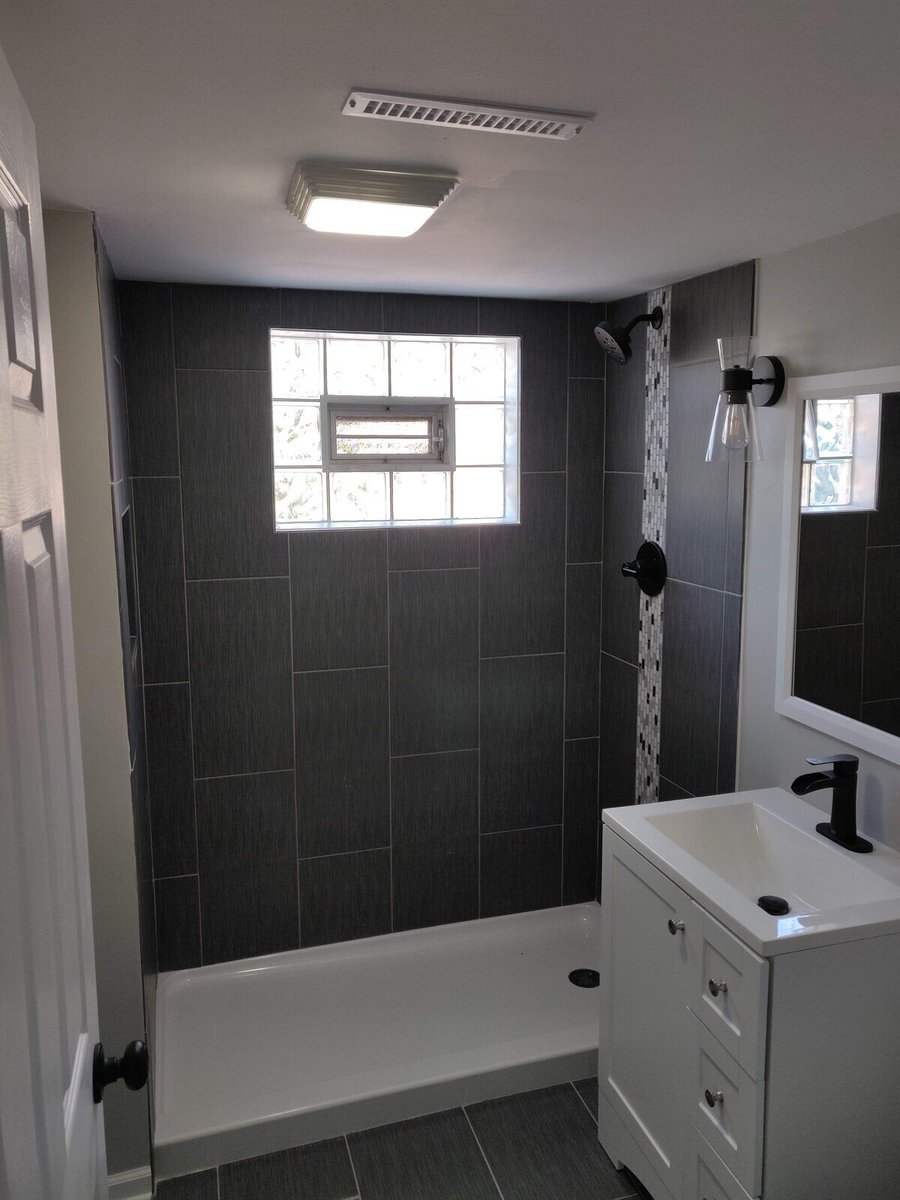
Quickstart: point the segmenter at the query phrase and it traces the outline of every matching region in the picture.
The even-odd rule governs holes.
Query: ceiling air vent
[[[425,126],[437,126],[565,140],[575,137],[592,118],[588,115],[507,108],[486,104],[358,91],[352,91],[341,109],[344,115],[403,122]]]

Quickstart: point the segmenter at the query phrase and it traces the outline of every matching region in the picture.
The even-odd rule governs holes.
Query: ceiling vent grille
[[[573,138],[593,119],[589,115],[507,108],[484,104],[358,91],[352,91],[341,109],[344,115],[408,123],[425,126],[435,126],[565,140]]]

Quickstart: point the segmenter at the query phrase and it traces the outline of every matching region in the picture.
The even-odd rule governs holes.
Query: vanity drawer
[[[753,1079],[700,1022],[691,1021],[696,1039],[690,1110],[693,1123],[726,1166],[751,1196],[759,1196],[761,1183],[763,1128],[764,1082]]]
[[[763,1079],[765,1074],[766,1029],[768,992],[768,963],[754,953],[700,907],[693,903],[693,918],[687,925],[686,934],[693,978],[689,1002],[691,1010],[754,1079]]]
[[[684,1185],[683,1200],[752,1200],[749,1194],[734,1177],[698,1130],[693,1130],[687,1157]]]

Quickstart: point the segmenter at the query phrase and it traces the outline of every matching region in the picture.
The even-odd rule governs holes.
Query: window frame
[[[447,471],[455,468],[454,411],[454,405],[451,399],[382,396],[368,397],[334,396],[324,393],[321,400],[322,422],[323,471],[371,470],[381,467],[386,471]],[[337,433],[333,423],[339,416],[369,416],[373,413],[393,412],[406,410],[402,415],[408,419],[418,417],[433,422],[442,422],[444,446],[439,455],[364,454],[341,456],[336,449]],[[429,441],[435,441],[433,433],[429,433]]]
[[[272,369],[269,392],[273,415],[277,405],[318,408],[322,456],[321,463],[276,463],[273,427],[273,518],[275,531],[298,532],[319,530],[517,525],[521,519],[521,455],[520,436],[521,414],[521,340],[518,336],[359,332],[272,326],[269,331]],[[448,348],[448,396],[340,395],[328,392],[328,340],[346,341],[355,340],[387,343],[387,378],[389,391],[392,383],[392,342],[445,343]],[[447,416],[446,427],[447,446],[444,463],[385,455],[331,459],[332,413],[352,406],[364,409],[407,408],[413,413],[443,409]],[[300,338],[318,341],[322,391],[314,396],[275,394],[274,347],[275,338]],[[387,518],[370,520],[336,520],[331,518],[332,494],[331,476],[353,471],[385,475]],[[504,350],[504,394],[484,397],[454,396],[454,351],[459,345],[497,345]],[[497,463],[459,463],[456,412],[461,407],[482,408],[488,406],[503,409],[503,462]],[[394,516],[394,475],[403,472],[439,472],[448,476],[448,516],[408,518]],[[454,479],[459,470],[482,470],[503,473],[496,486],[502,486],[503,516],[453,516],[456,499]],[[295,472],[321,476],[322,520],[296,521],[278,519],[277,479],[280,472]]]

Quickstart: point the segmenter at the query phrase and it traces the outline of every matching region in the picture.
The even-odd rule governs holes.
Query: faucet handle
[[[856,774],[859,766],[859,758],[855,755],[841,753],[823,756],[808,757],[806,761],[811,765],[831,765],[835,766],[837,774],[846,775]]]

